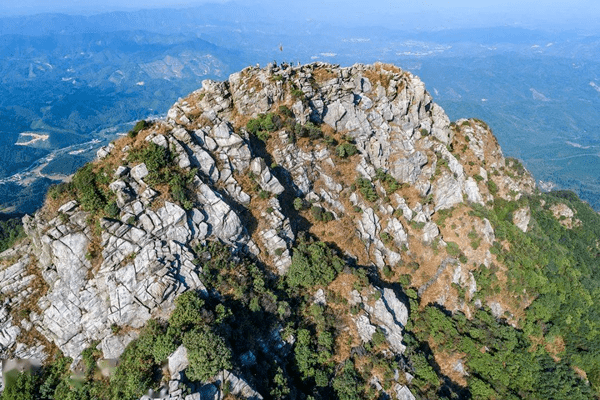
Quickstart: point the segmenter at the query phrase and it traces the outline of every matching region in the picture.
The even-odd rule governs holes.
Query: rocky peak
[[[196,246],[216,241],[229,245],[236,253],[260,261],[271,275],[284,277],[289,271],[298,234],[304,230],[323,242],[333,242],[350,263],[376,268],[384,277],[385,286],[371,285],[361,291],[342,290],[347,303],[360,305],[361,312],[347,320],[347,329],[357,331],[360,342],[369,342],[376,332],[382,332],[392,354],[402,354],[406,347],[402,342],[408,315],[407,305],[388,284],[402,275],[413,275],[411,284],[425,300],[470,314],[472,307],[468,302],[477,291],[473,268],[497,261],[490,252],[495,236],[489,221],[469,214],[470,206],[483,206],[496,197],[515,200],[536,190],[534,181],[516,160],[506,160],[488,126],[478,120],[460,120],[452,124],[440,106],[434,103],[419,78],[394,66],[380,64],[345,67],[321,63],[298,66],[270,64],[265,68],[248,67],[223,82],[204,81],[202,88],[177,102],[168,112],[167,120],[154,122],[100,150],[89,179],[101,189],[84,193],[74,178],[75,189],[51,192],[47,204],[35,216],[24,219],[29,241],[2,255],[2,294],[8,297],[0,311],[0,353],[3,358],[32,354],[43,360],[55,346],[77,362],[85,348],[95,343],[106,359],[117,358],[150,318],[168,318],[180,293],[195,291],[210,298]],[[7,311],[27,304],[34,304],[20,320]],[[412,396],[405,385],[395,387],[406,399]],[[32,328],[40,334],[25,341],[23,334]],[[466,235],[479,244],[472,248],[464,243]],[[94,195],[105,202],[96,208]],[[32,281],[40,281],[38,289],[29,287]]]

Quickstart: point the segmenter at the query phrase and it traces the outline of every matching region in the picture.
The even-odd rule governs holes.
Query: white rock
[[[184,371],[188,367],[189,363],[187,355],[187,349],[182,345],[180,345],[175,352],[171,354],[168,358],[168,368],[172,378],[180,372]]]
[[[133,178],[140,183],[143,183],[143,178],[147,176],[149,172],[145,163],[142,163],[137,165],[132,168],[130,174],[132,178]]]
[[[521,208],[514,212],[513,217],[513,222],[518,228],[524,232],[528,232],[527,231],[531,216],[530,210],[528,206]]]

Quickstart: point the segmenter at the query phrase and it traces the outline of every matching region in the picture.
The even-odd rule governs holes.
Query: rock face
[[[103,147],[98,153],[99,163],[108,163],[108,189],[118,210],[94,226],[89,225],[90,213],[74,199],[45,209],[24,220],[29,242],[0,256],[11,261],[0,266],[0,291],[7,299],[0,309],[0,354],[3,358],[27,355],[44,360],[49,342],[77,361],[83,350],[96,341],[105,358],[117,358],[150,318],[167,318],[174,307],[174,298],[190,289],[209,297],[193,248],[207,241],[219,241],[264,263],[274,275],[285,276],[292,261],[292,249],[299,229],[309,229],[326,240],[333,235],[345,256],[382,271],[399,266],[421,246],[444,248],[447,243],[434,214],[450,213],[462,203],[483,204],[498,194],[507,198],[517,198],[535,188],[530,176],[512,177],[493,173],[509,167],[489,129],[479,122],[462,120],[454,125],[426,91],[422,82],[410,73],[383,64],[341,67],[318,63],[296,67],[271,65],[264,69],[251,67],[230,76],[227,82],[204,81],[201,89],[174,104],[165,118],[142,131],[136,139]],[[352,291],[353,301],[363,311],[352,318],[362,343],[370,341],[378,330],[382,331],[393,354],[404,353],[403,332],[409,315],[406,305],[391,287],[370,288],[374,301],[364,292]],[[155,185],[151,161],[129,161],[136,148],[151,145],[166,149],[173,156],[171,161],[187,178],[187,202],[172,194],[175,190]],[[246,122],[267,113],[294,120],[292,124],[265,127],[266,144],[248,132]],[[180,348],[169,359],[171,398],[183,398],[178,385],[186,364],[185,348]],[[239,377],[226,371],[214,379],[232,383],[232,393],[247,398],[262,398]],[[439,263],[437,274],[421,285],[420,294],[460,266],[453,257]],[[467,285],[471,295],[477,289],[470,271],[462,270],[447,279],[447,284]],[[216,398],[220,394],[215,385],[207,384],[185,398]],[[7,311],[34,298],[31,313],[20,321]],[[24,344],[19,340],[23,330],[35,329],[47,340]],[[489,265],[491,254],[472,251],[473,264]],[[515,224],[525,231],[529,221],[528,212],[515,212]],[[482,235],[488,248],[494,240],[494,231],[486,219]],[[406,386],[395,387],[396,397],[405,399],[414,398]],[[324,290],[314,297],[318,305],[328,303]],[[338,144],[352,150],[351,155],[340,154]],[[319,130],[318,140],[301,132]],[[252,363],[251,351],[245,362]],[[32,281],[41,283],[33,290]]]
[[[513,218],[513,222],[518,228],[524,232],[528,232],[527,231],[531,216],[531,212],[528,206],[523,208],[521,208],[514,213]]]

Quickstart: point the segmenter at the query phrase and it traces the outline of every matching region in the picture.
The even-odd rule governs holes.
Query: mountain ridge
[[[514,273],[543,282],[537,268],[518,270],[508,255],[520,253],[518,242],[544,222],[570,233],[589,223],[576,199],[540,198],[532,177],[516,159],[505,159],[489,127],[482,121],[461,119],[452,124],[416,76],[386,64],[340,66],[323,63],[294,66],[285,64],[246,68],[223,82],[203,81],[203,87],[180,100],[169,110],[166,121],[140,122],[127,136],[99,150],[98,160],[77,172],[71,182],[51,189],[44,208],[23,222],[29,239],[3,253],[2,292],[6,296],[0,332],[3,358],[34,358],[48,363],[61,353],[80,364],[95,358],[122,361],[110,379],[119,398],[140,398],[141,392],[122,382],[126,361],[149,335],[168,341],[151,350],[151,365],[169,360],[161,382],[144,380],[147,389],[162,383],[172,398],[184,398],[182,391],[217,397],[225,380],[236,381],[234,393],[245,398],[314,396],[346,398],[392,396],[404,399],[448,393],[462,397],[514,389],[511,383],[498,382],[473,361],[478,355],[440,343],[438,334],[425,333],[443,320],[460,331],[471,322],[515,335],[515,326],[537,340],[540,348],[568,338],[560,334],[548,335],[525,311],[543,294],[534,283],[518,291]],[[205,370],[206,354],[199,351],[207,337],[224,348],[214,369]],[[580,393],[587,394],[586,383],[569,368],[564,379]],[[248,344],[236,336],[235,326],[250,336]],[[586,366],[592,376],[588,363],[573,357],[573,365]],[[532,353],[547,363],[548,353]],[[541,394],[537,383],[527,390]],[[438,306],[451,316],[437,315]],[[519,344],[529,340],[520,332]]]

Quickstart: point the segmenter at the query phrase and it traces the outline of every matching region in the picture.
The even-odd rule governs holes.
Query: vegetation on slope
[[[409,291],[411,313],[405,340],[407,351],[402,357],[388,351],[384,334],[378,330],[370,343],[358,344],[342,330],[346,317],[357,312],[336,289],[332,282],[341,279],[353,282],[352,287],[364,292],[371,280],[380,281],[362,267],[349,265],[324,243],[302,238],[295,250],[290,272],[284,279],[267,274],[257,262],[231,254],[228,248],[215,242],[196,248],[208,290],[222,295],[202,298],[195,292],[187,292],[178,298],[175,310],[168,321],[150,321],[137,339],[129,345],[110,379],[102,378],[95,363],[98,352],[91,348],[84,356],[85,371],[83,380],[74,380],[67,369],[70,361],[60,356],[38,374],[26,373],[10,378],[2,399],[137,399],[152,387],[158,389],[162,381],[161,366],[180,343],[188,347],[190,364],[187,376],[191,381],[204,381],[224,368],[233,369],[249,379],[249,383],[268,398],[336,398],[340,399],[379,398],[379,394],[369,382],[376,376],[385,389],[390,389],[396,370],[404,370],[414,377],[409,386],[415,394],[429,399],[440,398],[535,398],[574,399],[593,398],[595,387],[593,371],[588,377],[593,385],[587,385],[572,366],[588,367],[595,359],[593,349],[579,347],[592,345],[594,336],[582,337],[581,331],[558,318],[562,308],[581,315],[592,315],[588,310],[563,297],[559,304],[554,296],[553,310],[536,305],[537,300],[546,304],[544,295],[532,303],[524,329],[514,327],[493,317],[489,310],[479,309],[470,319],[459,313],[453,315],[434,305],[421,306],[415,291]],[[435,357],[437,353],[460,354],[468,373],[467,384],[464,388],[442,374]],[[566,349],[557,355],[535,345],[533,333],[565,334]],[[327,305],[314,303],[310,294],[320,287],[326,290]],[[266,353],[264,344],[280,339],[284,350],[279,354]],[[257,362],[249,365],[241,361],[251,351]],[[571,236],[548,218],[547,223],[563,235]],[[552,273],[547,267],[550,285],[562,286],[551,280]],[[491,211],[501,215],[502,208],[494,207]],[[535,231],[518,239],[541,234]],[[547,292],[563,290],[550,286]],[[583,319],[589,326],[593,321],[588,317]],[[574,238],[586,238],[583,231]],[[539,210],[538,219],[546,212]]]
[[[403,261],[378,269],[359,265],[334,245],[299,231],[287,275],[277,276],[259,260],[247,258],[214,241],[193,248],[207,292],[186,292],[177,299],[175,310],[168,320],[151,320],[125,351],[110,378],[100,376],[96,362],[100,354],[93,346],[83,354],[83,374],[75,380],[67,369],[71,361],[59,356],[39,372],[11,376],[2,399],[64,398],[69,399],[137,399],[150,388],[158,389],[170,379],[164,368],[167,357],[180,345],[187,347],[190,364],[186,374],[190,382],[205,382],[223,369],[233,370],[266,398],[321,399],[379,399],[405,385],[419,398],[513,399],[522,398],[580,399],[597,397],[600,387],[600,354],[595,346],[600,336],[600,311],[597,307],[600,217],[570,192],[537,194],[510,201],[499,198],[507,192],[499,171],[508,176],[526,174],[517,160],[507,160],[507,168],[496,169],[484,187],[495,198],[485,205],[461,204],[463,214],[491,221],[495,235],[490,266],[473,265],[477,289],[467,300],[464,287],[454,284],[468,312],[450,311],[427,302],[410,282],[425,273],[417,263],[419,249],[469,265],[468,244],[476,251],[483,238],[472,228],[463,242],[444,234],[445,244],[438,237],[430,246],[419,241],[426,222],[410,221],[411,247],[396,245]],[[137,138],[145,123],[139,123],[126,140],[137,141],[127,156],[130,166],[144,161],[150,172],[145,180],[165,196],[187,209],[193,208],[192,182],[198,171],[185,171],[178,167],[172,150]],[[245,128],[262,153],[275,141],[270,135],[285,127],[290,141],[309,147],[322,140],[343,163],[358,152],[351,139],[327,135],[325,126],[297,123],[288,107],[280,106],[277,113],[266,113],[248,121]],[[406,353],[393,352],[382,328],[373,327],[372,339],[364,344],[355,330],[355,319],[382,297],[381,287],[389,290],[410,305],[410,318],[405,330]],[[77,173],[72,183],[58,187],[49,196],[57,199],[76,198],[95,217],[116,217],[120,211],[107,187],[114,165],[90,164]],[[390,204],[390,194],[408,189],[381,168],[372,180],[362,177],[350,180],[346,193],[360,192],[369,206]],[[329,227],[347,217],[340,212],[335,221],[331,212],[302,198],[293,198],[292,206],[316,223],[330,222]],[[514,213],[527,206],[532,215],[526,234],[515,225]],[[568,223],[550,209],[560,203],[575,211],[576,218]],[[449,171],[449,162],[439,153],[433,179]],[[504,296],[508,308],[492,312],[487,306],[495,296]],[[445,218],[452,218],[452,209],[437,212],[437,222],[443,227]],[[431,205],[434,195],[415,195],[420,206]],[[385,246],[395,241],[386,231],[378,234]],[[254,189],[264,201],[271,195],[266,190]],[[469,161],[472,170],[480,173],[479,165]],[[363,212],[357,205],[350,217]],[[412,273],[398,276],[405,266]],[[485,179],[476,173],[474,180],[482,183]],[[511,189],[510,199],[521,194]],[[357,291],[361,301],[353,300]],[[466,158],[466,144],[461,154]]]
[[[0,253],[12,247],[15,242],[25,237],[25,235],[21,220],[20,218],[9,218],[5,220],[0,220]]]

